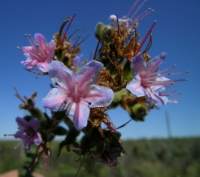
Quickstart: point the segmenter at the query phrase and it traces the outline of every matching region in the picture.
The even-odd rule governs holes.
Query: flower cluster
[[[57,136],[65,136],[64,140],[60,144],[59,155],[64,146],[80,155],[85,155],[111,165],[117,165],[117,159],[124,151],[120,139],[120,134],[117,130],[127,124],[118,127],[112,123],[106,111],[120,106],[127,111],[133,120],[142,121],[151,109],[161,105],[177,101],[169,99],[169,95],[166,91],[168,87],[174,84],[176,80],[168,78],[170,74],[168,70],[160,70],[160,65],[165,59],[164,52],[155,58],[150,56],[149,51],[152,44],[152,34],[156,24],[154,21],[144,36],[139,37],[138,28],[143,18],[151,14],[152,10],[148,9],[140,14],[138,12],[142,1],[136,1],[128,16],[120,18],[115,15],[110,15],[110,24],[98,23],[95,32],[97,43],[93,58],[86,60],[80,54],[81,50],[80,46],[82,39],[75,40],[75,33],[70,34],[68,31],[75,17],[76,16],[69,17],[63,22],[58,33],[53,36],[52,40],[48,43],[42,34],[36,33],[34,37],[28,36],[31,45],[21,48],[26,58],[22,63],[26,69],[31,71],[36,70],[45,77],[49,77],[51,81],[51,88],[43,100],[44,109],[51,112],[44,112],[35,106],[35,93],[30,97],[21,97],[17,92],[17,96],[23,103],[19,106],[28,112],[28,115],[23,118],[17,118],[17,123],[19,127],[19,131],[14,136],[23,140],[25,147],[30,149],[32,145],[36,145],[37,149],[36,154],[47,153],[49,149],[48,144]],[[67,128],[63,127],[61,123],[65,124]],[[81,139],[77,138],[82,133]]]

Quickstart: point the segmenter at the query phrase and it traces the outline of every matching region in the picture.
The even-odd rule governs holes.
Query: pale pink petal
[[[171,102],[168,98],[168,97],[161,94],[160,91],[156,90],[148,89],[146,89],[146,93],[149,99],[153,102],[154,102],[155,105],[158,106],[164,105]]]
[[[22,64],[27,68],[25,69],[29,69],[28,70],[33,68],[35,65],[33,62],[33,60],[29,59],[28,59],[24,61],[21,61],[21,65]]]
[[[28,57],[30,52],[32,51],[32,46],[24,46],[26,47],[22,47],[22,50],[25,56]]]
[[[153,102],[156,106],[160,106],[164,104],[164,99],[163,101],[162,97],[160,97],[158,92],[148,89],[146,89],[146,93],[148,97],[149,100],[150,98],[150,102]]]
[[[47,95],[43,100],[44,107],[49,108],[56,111],[59,110],[63,109],[64,107],[63,103],[64,104],[65,104],[66,96],[66,90],[65,90],[61,88],[54,88],[52,89],[51,89]]]
[[[154,86],[152,83],[151,89],[154,90],[160,90],[160,89],[164,90],[165,88],[165,84],[163,83],[167,82],[166,83],[170,81],[172,81],[168,78],[163,76],[158,76],[156,79]]]
[[[146,95],[145,90],[141,84],[141,79],[139,75],[137,75],[134,79],[127,84],[126,89],[127,89],[134,95],[138,97],[141,97]]]
[[[44,73],[47,73],[49,68],[49,63],[43,62],[45,63],[38,63],[37,65],[38,69]]]
[[[72,71],[61,62],[59,61],[52,61],[49,65],[49,76],[52,77],[56,77],[62,79],[66,80],[65,79],[65,77],[69,76],[69,75],[71,76],[72,75]]]
[[[46,39],[45,39],[44,35],[43,35],[40,33],[35,33],[34,36],[35,41],[40,45],[44,45],[46,43]]]
[[[85,72],[89,69],[92,69],[98,73],[103,67],[103,64],[100,62],[93,60],[89,62],[83,66],[82,66],[80,71],[79,74],[81,74]]]
[[[59,61],[53,61],[49,64],[48,69],[48,73],[50,77],[51,77],[53,82],[59,84],[62,88],[66,88],[66,87],[68,84],[69,86],[72,81],[72,71],[61,62]]]
[[[112,101],[114,94],[112,90],[112,89],[106,87],[95,85],[91,85],[91,87],[88,95],[84,100],[89,103],[90,107],[105,107],[110,105]]]
[[[88,104],[89,103],[87,103],[83,101],[79,103],[74,103],[72,104],[69,112],[67,112],[68,117],[73,121],[74,125],[75,126],[77,130],[81,130],[83,128],[87,126],[87,122],[89,117],[90,111]]]
[[[88,80],[91,80],[91,82],[94,82],[96,78],[98,75],[99,71],[103,68],[103,64],[97,61],[95,61],[93,60],[82,67],[80,72],[78,73],[79,79],[79,81],[80,85],[81,85],[86,82],[88,82]]]

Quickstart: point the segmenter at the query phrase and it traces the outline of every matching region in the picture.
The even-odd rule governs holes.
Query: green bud
[[[138,103],[134,105],[130,108],[130,116],[131,116],[133,120],[140,121],[144,121],[144,119],[147,114],[147,112],[148,110],[146,105],[142,103]]]
[[[117,92],[116,91],[112,102],[111,107],[115,108],[116,107],[120,104],[121,101],[124,96],[128,95],[128,93],[127,89],[123,89],[121,90]]]
[[[108,38],[109,38],[111,31],[110,26],[106,25],[102,23],[98,23],[96,26],[96,30],[95,34],[98,40],[99,39],[100,41],[109,40]]]
[[[105,26],[103,23],[98,23],[96,26],[96,30],[95,34],[98,39],[101,40],[103,39],[103,35]]]

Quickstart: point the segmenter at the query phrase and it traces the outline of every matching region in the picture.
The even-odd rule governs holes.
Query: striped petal
[[[70,83],[71,82],[72,72],[70,69],[65,66],[62,62],[56,61],[52,61],[49,65],[49,71],[48,73],[54,84],[55,83],[59,85],[63,88],[66,88],[66,85]]]
[[[54,111],[61,110],[65,107],[64,106],[63,104],[65,103],[66,95],[66,91],[64,89],[58,88],[55,88],[51,89],[47,95],[43,100],[44,107],[54,110]]]
[[[83,128],[87,126],[87,122],[89,117],[90,111],[88,104],[85,102],[83,101],[79,103],[73,103],[69,112],[67,112],[68,117],[73,121],[74,125],[75,126],[77,130],[81,130]]]
[[[92,80],[90,81],[93,82],[95,81],[97,76],[99,72],[103,67],[103,64],[97,61],[94,61],[94,60],[90,62],[83,66],[80,72],[78,73],[79,79],[78,79],[80,84],[82,84],[86,82],[88,82],[88,80]]]
[[[86,99],[85,97],[85,101],[87,101],[92,108],[95,107],[105,107],[110,105],[113,99],[114,94],[112,90],[112,89],[106,87],[95,85],[91,85],[90,91],[87,97]]]
[[[39,46],[43,47],[43,44],[45,49],[46,44],[46,40],[44,36],[40,33],[35,33],[34,36],[35,41],[37,42]]]
[[[139,75],[137,75],[132,81],[127,84],[126,89],[128,90],[134,95],[138,97],[141,97],[146,95],[145,90],[142,86],[141,83],[141,79]]]

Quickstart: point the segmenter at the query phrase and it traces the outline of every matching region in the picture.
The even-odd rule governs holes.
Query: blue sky
[[[60,24],[65,17],[70,15],[77,14],[77,17],[72,29],[80,29],[82,36],[90,35],[82,47],[82,54],[88,58],[95,47],[94,31],[96,23],[100,21],[107,22],[110,14],[117,14],[120,16],[126,15],[133,1],[131,0],[103,0],[99,1],[95,0],[54,0],[50,1],[46,0],[20,0],[16,1],[8,0],[2,0],[0,7],[0,67],[0,127],[0,138],[3,138],[3,133],[14,133],[16,128],[15,119],[16,115],[23,115],[24,113],[18,109],[19,102],[14,95],[14,87],[17,87],[21,94],[25,95],[29,95],[34,91],[38,91],[39,96],[37,100],[41,107],[41,98],[45,96],[49,89],[49,80],[46,78],[37,78],[32,74],[24,70],[20,63],[24,58],[23,54],[15,47],[27,44],[23,34],[41,32],[50,40],[53,33],[57,31]],[[188,71],[190,72],[186,77],[188,81],[177,84],[175,88],[181,95],[179,98],[179,104],[164,106],[158,110],[154,110],[149,113],[145,122],[143,123],[132,122],[125,128],[121,130],[124,138],[157,137],[166,136],[166,129],[164,115],[165,110],[169,111],[172,127],[172,132],[174,136],[181,136],[200,135],[200,85],[199,81],[200,71],[200,10],[200,0],[166,0],[149,0],[144,7],[150,7],[156,10],[152,17],[145,18],[140,27],[142,35],[155,18],[159,22],[154,32],[154,40],[152,48],[150,52],[152,55],[156,55],[163,51],[167,52],[168,54],[165,66],[169,66],[176,64],[178,71]],[[127,113],[120,109],[118,109],[110,113],[115,124],[119,125],[129,119]]]

